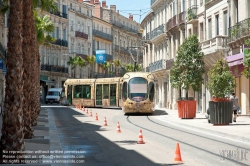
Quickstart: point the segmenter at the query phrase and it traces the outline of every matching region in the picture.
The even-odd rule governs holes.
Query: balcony
[[[170,70],[174,63],[174,59],[168,59],[170,60],[166,60],[166,70]]]
[[[119,51],[119,46],[118,45],[114,45],[114,50]]]
[[[94,35],[101,38],[111,41],[113,40],[113,36],[109,34],[107,34],[101,31],[93,29],[93,35]]]
[[[106,60],[109,61],[113,61],[113,56],[109,54],[106,54]]]
[[[123,24],[117,21],[114,20],[110,22],[112,23],[112,24],[117,26],[130,32],[135,33],[139,35],[140,35],[139,31],[136,29],[134,29],[130,27],[126,26]]]
[[[165,59],[161,59],[161,60],[156,61],[152,63],[150,63],[148,67],[149,67],[149,72],[153,72],[161,70],[166,69],[166,65],[165,61],[167,61]]]
[[[79,31],[75,31],[75,36],[81,38],[88,40],[88,35],[84,33]]]
[[[228,41],[229,45],[232,45],[233,43],[237,43],[241,45],[245,43],[244,42],[245,39],[250,37],[250,18],[244,20],[240,22],[239,22],[233,26],[229,28],[228,37]]]
[[[185,23],[186,19],[185,18],[186,12],[185,11],[178,14],[178,24],[180,25]]]
[[[165,30],[169,31],[176,27],[177,25],[177,15],[176,15],[170,19],[169,20],[166,25],[166,27],[167,29]]]
[[[202,51],[203,53],[204,51],[204,60],[206,68],[208,68],[212,66],[221,56],[220,53],[228,50],[227,43],[227,36],[217,36],[215,37],[210,39],[202,42],[200,43]]]
[[[189,24],[193,24],[198,23],[198,18],[197,14],[198,10],[198,6],[196,5],[191,6],[189,9],[188,7],[187,16],[187,23]]]
[[[88,55],[79,53],[76,53],[76,56],[82,57],[86,62]]]
[[[201,46],[202,50],[206,56],[207,53],[208,54],[216,52],[219,50],[226,49],[227,47],[227,36],[217,36],[213,38],[205,41],[201,42]]]
[[[52,11],[49,13],[57,16],[60,17],[67,19],[68,19],[67,15],[68,17],[67,13],[63,13],[58,11],[56,12],[54,11],[53,13]]]
[[[41,70],[46,71],[57,72],[64,73],[68,73],[68,68],[54,65],[41,65]]]
[[[53,44],[65,47],[68,47],[68,43],[67,40],[57,39],[56,40],[56,41],[51,44]]]
[[[160,25],[152,31],[151,39],[153,39],[161,35],[162,34],[164,34],[164,28],[163,24],[161,25]]]

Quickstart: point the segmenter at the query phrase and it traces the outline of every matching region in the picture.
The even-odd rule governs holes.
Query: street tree
[[[6,74],[6,84],[5,93],[4,110],[2,127],[1,144],[1,154],[4,150],[7,151],[24,151],[24,135],[23,130],[24,126],[23,111],[23,88],[24,84],[23,75],[24,71],[23,64],[23,35],[22,37],[23,31],[23,10],[24,0],[18,0],[20,1],[13,0],[9,0],[10,7],[9,12],[10,10],[9,18],[8,23],[9,21],[9,27],[10,31],[8,33],[8,54],[6,64],[7,71]],[[19,159],[18,154],[10,160]],[[31,1],[27,0],[25,1]]]

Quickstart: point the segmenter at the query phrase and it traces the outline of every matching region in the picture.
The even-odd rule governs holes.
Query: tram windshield
[[[128,97],[131,99],[135,101],[141,101],[147,99],[148,95],[147,94],[147,87],[148,83],[146,79],[144,78],[138,77],[134,77],[136,78],[132,78],[129,82],[129,92]]]

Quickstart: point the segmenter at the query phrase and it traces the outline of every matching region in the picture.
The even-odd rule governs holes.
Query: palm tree
[[[6,77],[5,99],[4,104],[4,111],[2,128],[1,145],[1,150],[10,151],[24,151],[24,137],[23,130],[24,126],[23,113],[23,87],[24,83],[23,76],[24,69],[23,68],[23,46],[22,44],[23,36],[19,34],[23,34],[23,1],[29,1],[27,0],[9,0],[10,3],[9,26],[10,31],[8,33],[8,53],[6,65],[7,70]],[[17,160],[20,157],[15,156]],[[9,158],[5,159],[9,161]]]
[[[71,58],[73,57],[69,57],[69,61],[66,63],[69,65],[71,65],[71,69],[74,69],[74,79],[76,76],[76,67],[82,65],[83,67],[83,65],[85,61],[86,60],[84,60],[79,56],[74,56],[76,57]]]
[[[124,68],[126,71],[127,72],[133,72],[134,70],[134,65],[130,64],[126,64],[125,63]]]
[[[96,61],[96,58],[93,54],[92,56],[88,55],[87,58],[87,60],[88,66],[89,64],[91,69],[90,74],[91,72],[90,78],[93,78],[93,73],[94,69],[93,69],[95,61]]]
[[[22,42],[23,48],[23,61],[26,63],[23,63],[24,70],[23,77],[24,82],[30,82],[30,80],[35,80],[34,77],[36,75],[32,75],[33,68],[32,65],[34,64],[35,60],[33,53],[34,53],[34,50],[32,50],[36,44],[36,40],[32,40],[32,35],[29,34],[31,34],[35,31],[35,27],[33,27],[34,23],[34,20],[32,6],[32,0],[28,0],[23,2],[24,7],[26,8],[23,8],[23,17],[24,15],[23,24],[23,44]],[[32,95],[34,92],[32,88],[35,84],[31,85],[27,83],[24,83],[23,89],[24,97],[23,101],[24,129],[24,138],[31,138],[34,136],[32,127],[31,126],[31,112],[33,112],[32,106],[34,106],[31,99]],[[34,28],[33,30],[31,29]]]
[[[111,65],[111,63],[109,62],[104,62],[106,63],[102,64],[102,66],[104,69],[104,77],[107,77],[107,70]]]
[[[45,32],[53,32],[55,28],[53,22],[51,21],[49,16],[48,15],[40,16],[39,16],[38,12],[35,11],[34,14],[36,26],[37,40],[39,45],[50,45],[50,43],[55,42],[53,41],[57,40],[49,35],[45,35]]]
[[[116,71],[117,73],[116,69],[118,66],[118,71],[121,66],[121,61],[119,60],[114,60],[113,63],[115,66],[115,76],[117,75]]]
[[[87,63],[86,62],[82,57],[81,60],[79,60],[78,64],[80,68],[81,69],[86,66],[87,66]]]

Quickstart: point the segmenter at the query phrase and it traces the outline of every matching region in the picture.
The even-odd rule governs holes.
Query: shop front
[[[235,78],[235,80],[236,86],[234,90],[239,99],[239,104],[241,108],[242,112],[242,114],[248,114],[249,112],[249,79],[248,79],[242,75],[243,69],[244,71],[243,61],[244,57],[244,53],[240,53],[230,56],[227,57],[227,61],[230,68],[232,74]]]

